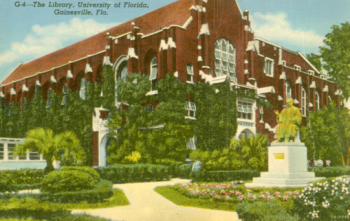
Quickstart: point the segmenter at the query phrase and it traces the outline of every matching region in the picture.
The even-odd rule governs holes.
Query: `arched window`
[[[117,66],[116,75],[116,79],[117,81],[121,79],[121,80],[126,81],[126,78],[128,74],[127,61],[123,61],[122,63],[121,61],[121,64]]]
[[[290,98],[291,100],[292,98],[292,89],[290,83],[291,82],[286,81],[285,84],[286,95],[286,99]]]
[[[216,76],[224,76],[222,75],[230,76],[231,81],[236,81],[236,51],[234,45],[228,40],[223,38],[216,40],[215,47],[215,70]]]
[[[155,90],[155,86],[158,78],[158,61],[156,57],[155,57],[151,60],[150,67],[150,75],[151,87],[151,91]]]
[[[247,138],[251,138],[249,137],[254,136],[253,132],[251,130],[247,129],[246,129],[242,131],[239,136],[239,139],[242,139],[243,137]]]
[[[306,116],[306,106],[307,108],[306,103],[307,103],[306,100],[306,92],[304,88],[302,88],[301,91],[301,112],[303,116]]]
[[[47,92],[47,97],[46,108],[50,108],[51,100],[51,94],[52,90],[50,87]]]
[[[85,79],[83,76],[80,81],[80,89],[79,94],[80,98],[84,100],[86,99],[86,94],[85,96],[86,90],[86,84]]]
[[[65,83],[62,88],[62,96],[63,94],[61,105],[66,105],[68,96],[68,88],[66,83]]]
[[[316,111],[320,109],[320,98],[318,93],[316,91],[315,94],[315,101]]]

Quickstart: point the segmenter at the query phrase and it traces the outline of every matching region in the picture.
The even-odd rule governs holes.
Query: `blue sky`
[[[49,0],[40,1],[45,4],[45,8],[27,6],[35,1],[26,1],[27,7],[15,7],[16,0],[1,0],[0,5],[0,81],[20,62],[27,62],[98,33],[106,29],[175,1],[173,0],[151,0],[135,1],[131,3],[143,2],[147,4],[149,8],[113,8],[114,4],[120,2],[119,0],[79,0],[57,0],[56,3],[74,3],[75,8],[70,10],[83,10],[77,6],[78,2],[103,3],[109,3],[113,5],[107,11],[108,15],[77,16],[69,15],[54,15],[55,8],[49,7]],[[250,12],[250,18],[255,35],[292,50],[307,53],[318,53],[318,47],[322,45],[322,41],[327,33],[331,32],[331,26],[340,24],[350,20],[350,0],[345,0],[236,0],[243,12],[247,8]],[[89,9],[95,14],[96,9]]]

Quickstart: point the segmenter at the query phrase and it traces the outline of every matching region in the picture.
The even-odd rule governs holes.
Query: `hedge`
[[[56,193],[58,192],[71,191],[90,190],[97,186],[98,181],[94,179],[88,173],[72,170],[74,171],[55,171],[48,174],[47,174],[42,182],[40,191],[43,192]]]
[[[190,177],[191,169],[192,169],[191,165],[185,164],[179,164],[181,165],[172,166],[171,169],[171,177],[176,177],[180,178],[187,179]]]
[[[41,183],[41,182],[44,177],[44,172],[43,170],[23,169],[21,170],[16,170],[0,171],[0,180],[9,179],[11,179],[11,183],[15,185],[20,184],[34,184]]]
[[[237,205],[236,206],[236,211],[238,214],[239,218],[243,221],[257,220],[264,221],[272,221],[270,220],[279,221],[298,221],[294,217],[287,213],[287,211],[281,206],[277,204],[270,202],[254,202],[252,203],[248,202],[244,202]]]
[[[118,164],[113,166],[95,168],[102,180],[103,179],[109,180],[115,183],[141,182],[146,181],[154,181],[169,180],[171,176],[170,175],[170,167],[162,165],[144,164]]]
[[[100,179],[100,175],[95,171],[97,170],[93,170],[95,169],[91,167],[79,166],[65,166],[61,168],[61,171],[78,171],[88,173],[91,177],[97,181],[101,180]]]
[[[92,190],[85,190],[70,192],[47,193],[35,194],[0,194],[0,199],[4,200],[8,200],[12,198],[23,199],[30,197],[39,201],[42,201],[56,203],[79,203],[84,201],[88,203],[97,203],[101,202],[105,199],[109,198],[113,196],[113,186],[112,182],[105,180],[101,180],[98,184],[96,188]]]
[[[192,181],[197,182],[222,182],[240,180],[252,180],[254,176],[255,177],[260,177],[260,171],[250,170],[246,170],[226,171],[207,171],[203,170],[195,174],[191,173],[190,178],[192,178]]]
[[[350,167],[342,167],[338,166],[340,167],[311,167],[307,169],[311,172],[315,172],[316,177],[327,177],[325,178],[333,177],[337,177],[345,175],[350,175]]]

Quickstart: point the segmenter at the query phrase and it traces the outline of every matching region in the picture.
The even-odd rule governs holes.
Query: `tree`
[[[301,128],[302,141],[304,142],[308,149],[308,158],[319,159],[331,159],[333,165],[341,165],[342,159],[349,154],[348,149],[346,146],[347,140],[350,140],[350,116],[347,109],[343,108],[339,110],[336,106],[334,102],[331,102],[328,107],[325,107],[320,110],[316,112],[310,112],[306,127]]]
[[[81,146],[79,141],[74,133],[68,131],[55,135],[51,129],[36,128],[27,132],[27,137],[23,144],[17,145],[15,151],[16,155],[25,155],[27,151],[34,151],[44,155],[47,165],[44,172],[48,173],[54,169],[52,164],[54,160],[62,160],[62,156],[60,152],[63,150],[64,152],[63,157],[69,159],[74,158],[77,164],[85,160],[85,151]]]
[[[343,93],[342,97],[347,100],[350,96],[350,79],[349,81],[350,73],[350,22],[342,23],[341,26],[336,25],[332,26],[332,32],[327,34],[324,42],[326,46],[319,47],[320,51],[320,56],[313,54],[307,56],[310,61],[316,66],[314,67],[320,68],[321,60],[322,58],[322,65],[323,67],[339,86]]]
[[[267,163],[268,153],[267,148],[268,142],[268,138],[266,135],[256,134],[258,135],[247,137],[245,136],[238,141],[234,137],[231,141],[231,147],[235,148],[238,153],[240,154],[240,158],[244,160],[250,169],[254,169],[262,171],[266,171],[267,169]]]

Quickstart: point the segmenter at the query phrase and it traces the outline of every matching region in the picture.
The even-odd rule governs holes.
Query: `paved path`
[[[124,206],[108,208],[80,210],[73,210],[73,213],[85,213],[91,215],[110,219],[114,221],[193,221],[238,221],[237,213],[231,212],[184,207],[178,206],[163,197],[154,191],[155,187],[160,186],[174,185],[175,184],[189,182],[189,180],[179,179],[172,179],[171,181],[139,183],[117,184],[113,187],[123,190],[129,200],[130,204],[129,206]]]

